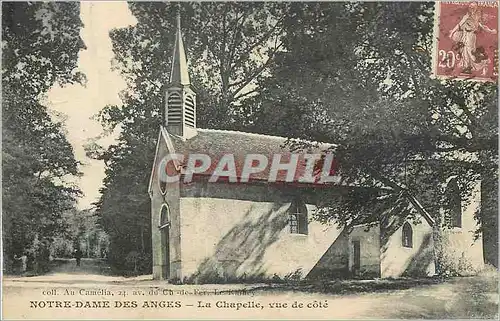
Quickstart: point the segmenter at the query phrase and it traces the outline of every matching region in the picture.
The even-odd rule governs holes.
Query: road
[[[262,285],[173,285],[152,280],[150,275],[130,278],[111,276],[105,265],[96,260],[83,260],[81,267],[76,267],[73,260],[63,264],[47,275],[31,277],[3,277],[3,315],[5,319],[24,318],[49,319],[109,319],[113,318],[128,319],[160,318],[251,319],[261,318],[308,319],[343,319],[426,318],[430,319],[457,318],[498,318],[498,274],[495,270],[475,277],[455,278],[443,283],[419,286],[408,289],[344,295],[317,293],[308,293],[272,288]],[[64,306],[55,307],[55,301]],[[65,303],[72,308],[64,308]]]

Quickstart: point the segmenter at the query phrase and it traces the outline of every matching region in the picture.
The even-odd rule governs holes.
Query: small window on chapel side
[[[308,234],[308,220],[307,209],[304,203],[299,201],[292,202],[289,212],[289,225],[291,234],[304,234],[304,235]]]
[[[161,194],[164,195],[165,195],[167,187],[167,183],[163,181],[159,181],[159,185]]]
[[[413,233],[411,225],[407,222],[405,222],[402,228],[402,245],[403,247],[412,248],[413,246]]]
[[[161,229],[165,228],[169,226],[170,226],[170,214],[168,206],[165,204],[163,204],[160,211],[159,225],[158,228]]]
[[[162,179],[161,175],[158,175],[158,183],[161,195],[165,195],[167,190],[167,182]],[[170,170],[170,164],[167,164],[167,168],[165,169],[167,172],[167,176]]]
[[[454,178],[449,181],[446,192],[449,215],[446,219],[451,227],[458,227],[458,228],[462,227],[462,213],[461,200],[460,189],[456,178]]]

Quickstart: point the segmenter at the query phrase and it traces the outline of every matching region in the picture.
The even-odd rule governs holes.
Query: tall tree
[[[335,152],[340,165],[341,175],[348,182],[361,182],[380,191],[372,195],[353,195],[352,201],[341,204],[331,204],[317,214],[317,219],[324,221],[334,220],[348,227],[375,214],[372,209],[391,205],[390,198],[377,198],[388,189],[393,194],[408,192],[419,197],[429,212],[438,213],[438,207],[447,202],[439,187],[451,176],[458,175],[463,196],[471,192],[470,185],[475,180],[496,176],[497,150],[497,88],[495,84],[469,82],[441,81],[430,78],[430,64],[434,15],[433,3],[311,3],[307,4],[293,4],[285,22],[285,52],[276,58],[277,64],[270,78],[263,79],[265,88],[250,106],[256,113],[256,119],[269,119],[274,123],[256,121],[254,131],[265,132],[274,125],[285,133],[290,127],[295,130],[291,135],[339,144]],[[496,225],[496,219],[478,214],[477,219],[483,222],[481,229]],[[495,240],[489,240],[489,244],[496,244]]]
[[[111,31],[115,59],[115,66],[121,71],[128,83],[127,93],[122,94],[122,106],[106,106],[98,116],[109,131],[119,126],[121,130],[118,142],[105,151],[92,144],[87,147],[88,155],[105,160],[107,166],[105,184],[97,207],[103,225],[111,236],[110,258],[115,266],[127,266],[127,255],[133,252],[150,254],[150,210],[147,185],[163,108],[163,87],[169,80],[175,32],[175,17],[180,7],[182,19],[182,30],[190,60],[191,74],[197,93],[197,123],[200,127],[223,128],[236,128],[242,117],[240,104],[254,93],[257,78],[269,68],[275,54],[282,47],[279,40],[282,30],[282,12],[286,6],[268,3],[183,3],[179,5],[170,3],[130,3],[129,7],[138,21],[137,25]],[[147,270],[150,266],[138,267]]]
[[[78,52],[84,46],[79,34],[82,24],[80,20],[78,3],[56,3],[2,2],[2,67],[2,147],[4,249],[5,261],[9,265],[14,255],[34,246],[37,240],[53,237],[57,232],[64,228],[61,218],[63,212],[74,207],[75,199],[80,193],[77,187],[63,183],[68,175],[78,175],[78,164],[74,157],[72,148],[66,139],[63,124],[52,119],[47,109],[40,102],[47,90],[57,81],[61,85],[83,81],[83,75],[76,71]]]

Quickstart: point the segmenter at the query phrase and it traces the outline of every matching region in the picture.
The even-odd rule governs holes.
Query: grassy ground
[[[489,271],[475,277],[470,277],[453,280],[451,281],[457,286],[456,290],[461,293],[455,303],[457,308],[457,312],[469,318],[493,318],[498,319],[498,305],[499,301],[498,282],[498,271]]]
[[[270,290],[293,291],[297,291],[315,293],[342,294],[373,292],[382,292],[392,290],[399,290],[408,289],[424,285],[437,284],[445,281],[443,279],[431,278],[423,278],[419,279],[407,278],[401,278],[397,279],[384,279],[362,280],[337,280],[314,282],[286,283],[280,284],[272,284],[261,288],[258,290]]]
[[[383,300],[372,312],[382,318],[413,318],[440,319],[498,319],[498,305],[499,301],[498,282],[498,271],[488,271],[476,276],[452,278],[435,285],[429,285],[419,286],[402,291],[388,292],[397,297],[397,301],[389,299]]]
[[[467,277],[458,277],[446,279],[431,278],[413,279],[409,278],[364,280],[343,280],[327,281],[319,283],[287,284],[277,284],[259,287],[252,290],[273,293],[287,292],[308,293],[321,293],[338,298],[351,298],[364,303],[375,302],[366,314],[378,318],[401,318],[450,319],[498,319],[499,292],[498,271],[493,268],[488,268],[478,275]]]

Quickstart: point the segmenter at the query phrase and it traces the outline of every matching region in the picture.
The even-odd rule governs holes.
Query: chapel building
[[[394,206],[376,220],[359,225],[348,231],[339,229],[334,225],[324,225],[311,219],[318,204],[344,196],[349,189],[363,186],[342,186],[334,182],[297,184],[286,180],[286,172],[278,176],[274,182],[268,182],[269,169],[253,174],[252,179],[244,183],[235,183],[228,180],[210,181],[211,168],[205,173],[196,173],[188,183],[184,183],[185,164],[177,159],[164,163],[164,159],[172,155],[206,154],[217,160],[231,153],[238,168],[248,154],[290,154],[283,137],[222,130],[198,128],[196,122],[197,97],[192,87],[178,16],[170,79],[165,88],[165,104],[148,191],[151,198],[151,216],[153,263],[153,278],[159,280],[210,280],[223,278],[284,276],[296,274],[310,278],[369,277],[398,277],[404,275],[431,275],[435,274],[436,254],[435,234],[440,233],[440,250],[445,249],[448,258],[455,261],[466,258],[479,270],[483,264],[481,237],[475,241],[473,233],[476,227],[473,215],[480,205],[477,196],[480,192],[480,183],[476,184],[472,199],[461,200],[456,179],[452,177],[446,184],[451,194],[458,195],[451,229],[443,230],[414,197],[404,192],[394,196]],[[178,174],[181,179],[168,183],[162,180],[161,170]],[[313,152],[318,153],[329,149],[332,144],[318,144]],[[405,218],[412,214],[421,218],[419,223]]]

